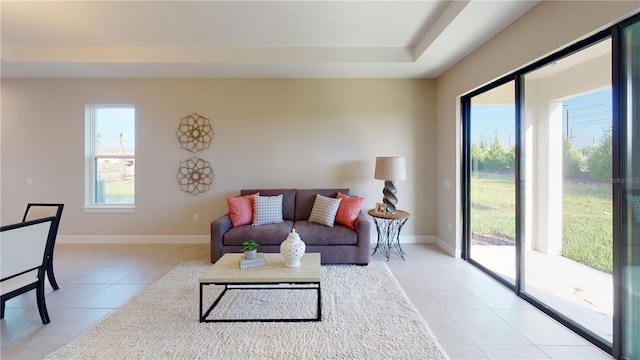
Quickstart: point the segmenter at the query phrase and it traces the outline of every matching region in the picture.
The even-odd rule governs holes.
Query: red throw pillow
[[[348,196],[341,193],[337,193],[337,198],[341,199],[340,205],[336,215],[335,222],[349,227],[355,230],[355,222],[357,217],[360,212],[364,199],[363,197]]]
[[[248,195],[235,197],[228,197],[226,198],[228,205],[230,218],[231,218],[232,227],[234,227],[251,224],[253,223],[254,199],[260,193],[258,193]]]

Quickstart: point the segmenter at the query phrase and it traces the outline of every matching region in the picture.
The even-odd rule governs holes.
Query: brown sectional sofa
[[[216,262],[224,253],[235,252],[239,253],[243,242],[252,239],[260,244],[258,251],[268,253],[277,253],[281,244],[294,227],[306,246],[306,252],[321,252],[321,263],[326,264],[339,264],[343,263],[365,265],[370,262],[370,223],[362,212],[358,216],[354,229],[336,223],[333,227],[308,222],[315,200],[316,194],[331,197],[336,197],[338,192],[349,195],[349,189],[257,189],[253,190],[241,190],[241,195],[253,194],[259,192],[261,196],[283,195],[283,223],[260,225],[246,225],[235,227],[231,227],[231,220],[228,213],[223,215],[211,223],[211,263]]]

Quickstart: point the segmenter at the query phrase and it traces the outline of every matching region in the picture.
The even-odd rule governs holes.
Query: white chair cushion
[[[4,279],[13,275],[41,266],[43,262],[44,253],[49,231],[51,225],[50,221],[40,223],[7,231],[0,232],[0,278]]]
[[[14,278],[3,281],[0,284],[0,294],[3,295],[12,291],[38,281],[37,274],[37,270],[32,271],[24,274]]]

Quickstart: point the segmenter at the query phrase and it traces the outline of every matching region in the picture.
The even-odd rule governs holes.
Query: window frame
[[[97,168],[96,164],[99,159],[119,159],[132,160],[135,165],[136,160],[135,149],[133,154],[127,154],[121,155],[117,154],[101,155],[97,155],[96,132],[96,111],[102,109],[116,108],[121,109],[134,109],[134,130],[135,128],[135,106],[131,104],[90,104],[85,106],[85,204],[83,211],[89,213],[130,213],[134,212],[136,208],[135,197],[135,190],[133,203],[96,203],[96,186]]]

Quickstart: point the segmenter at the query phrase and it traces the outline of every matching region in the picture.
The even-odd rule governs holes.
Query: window
[[[91,211],[97,209],[101,211],[133,211],[135,203],[135,108],[130,105],[87,105],[85,114],[86,118],[85,123],[86,138],[85,145],[85,211]]]

